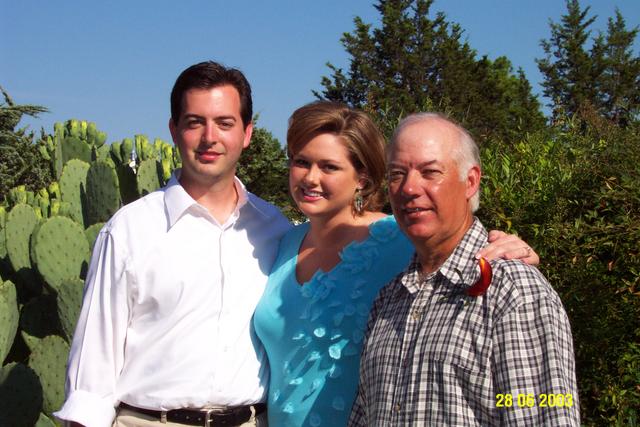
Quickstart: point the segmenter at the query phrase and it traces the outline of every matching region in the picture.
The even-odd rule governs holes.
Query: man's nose
[[[420,180],[419,182],[420,174],[416,171],[409,171],[406,175],[400,189],[402,195],[408,197],[414,197],[419,194],[420,184]]]
[[[214,123],[207,123],[204,128],[204,132],[202,136],[202,141],[209,144],[214,144],[219,141],[218,140],[218,136],[217,127]]]

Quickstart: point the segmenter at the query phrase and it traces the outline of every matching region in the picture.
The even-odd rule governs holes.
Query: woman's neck
[[[335,215],[331,217],[316,217],[310,218],[310,228],[307,235],[308,243],[311,247],[323,248],[336,247],[340,249],[350,242],[364,240],[368,235],[368,226],[372,223],[384,217],[384,214],[377,212],[367,212],[363,215],[354,216],[351,212],[339,215]]]

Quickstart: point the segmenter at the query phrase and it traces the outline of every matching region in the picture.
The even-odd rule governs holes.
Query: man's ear
[[[245,130],[245,135],[243,143],[243,148],[247,148],[248,147],[250,143],[253,130],[253,122],[249,122],[246,127]]]
[[[171,136],[174,143],[175,144],[177,140],[177,127],[172,118],[169,118],[169,123],[168,123]]]
[[[481,170],[478,165],[474,165],[468,170],[466,180],[466,197],[468,201],[471,197],[479,191],[481,175]]]

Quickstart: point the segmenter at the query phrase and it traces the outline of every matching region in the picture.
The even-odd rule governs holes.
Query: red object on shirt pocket
[[[470,296],[477,297],[485,293],[489,286],[491,282],[492,278],[492,268],[489,262],[484,258],[479,258],[480,273],[480,277],[474,285],[470,287],[466,290],[466,294]]]

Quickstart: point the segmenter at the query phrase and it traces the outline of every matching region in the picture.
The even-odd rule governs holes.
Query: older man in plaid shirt
[[[487,243],[487,232],[473,213],[477,209],[481,171],[477,146],[464,129],[441,115],[422,113],[410,116],[400,123],[389,149],[389,194],[394,214],[401,228],[414,244],[417,252],[411,264],[381,291],[372,308],[360,368],[360,385],[349,423],[353,426],[412,426],[421,425],[480,426],[503,425],[532,426],[579,426],[579,412],[572,339],[569,322],[559,297],[539,271],[519,261],[497,260],[492,262],[493,277],[488,288],[478,296],[469,296],[469,288],[488,274],[481,275],[474,254]]]

